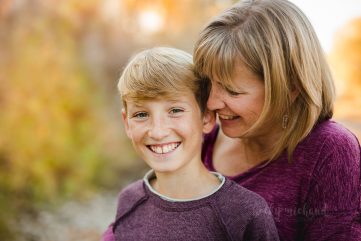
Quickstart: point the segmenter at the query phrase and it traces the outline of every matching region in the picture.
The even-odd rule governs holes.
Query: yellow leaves
[[[116,80],[123,65],[131,53],[137,49],[152,45],[173,45],[190,51],[201,27],[214,11],[224,7],[218,0],[215,8],[209,1],[137,0],[67,0],[12,1],[5,0],[8,5],[0,6],[0,37],[0,214],[0,240],[3,214],[10,206],[15,210],[32,207],[36,204],[70,196],[85,195],[101,185],[117,186],[118,172],[141,166],[141,162],[136,160],[132,147],[122,131],[120,112],[120,103],[116,103]],[[145,38],[140,31],[137,17],[142,10],[157,10],[163,19],[163,27]],[[20,2],[13,9],[14,2]],[[10,12],[6,17],[2,12]]]
[[[336,116],[343,118],[361,118],[361,17],[351,21],[339,30],[335,36],[335,40],[333,48],[330,55],[330,62],[339,92],[339,97],[336,103]]]
[[[3,76],[0,91],[1,98],[0,139],[0,161],[6,157],[6,169],[0,169],[0,184],[5,186],[13,193],[27,193],[28,203],[49,200],[78,192],[85,193],[101,182],[101,176],[106,169],[107,161],[110,155],[103,150],[102,138],[96,138],[107,121],[99,122],[96,116],[103,112],[102,108],[107,104],[102,93],[97,91],[95,84],[90,78],[84,66],[79,50],[79,44],[70,28],[60,19],[50,19],[43,16],[35,16],[30,23],[25,17],[17,19],[19,24],[7,28],[7,43],[2,42],[0,48],[6,49],[4,64],[0,66],[0,70]],[[76,9],[85,7],[80,2],[70,7]]]
[[[85,1],[81,0],[63,0],[58,3],[60,12],[64,13],[69,16],[74,16],[81,15],[89,17],[94,17],[95,14],[102,2],[101,0],[89,0]]]

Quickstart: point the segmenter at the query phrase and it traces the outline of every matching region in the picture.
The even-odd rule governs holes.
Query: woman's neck
[[[213,165],[216,170],[224,175],[229,176],[234,176],[242,173],[254,167],[267,160],[269,160],[272,149],[277,140],[278,135],[274,135],[262,136],[250,138],[232,138],[225,136],[221,130],[220,130],[215,144],[213,156]]]
[[[170,198],[177,199],[192,199],[200,197],[205,196],[210,193],[217,188],[221,184],[218,178],[207,170],[199,160],[199,165],[188,168],[184,168],[175,172],[167,173],[162,173],[156,172],[156,178],[150,181],[151,186],[159,193]]]

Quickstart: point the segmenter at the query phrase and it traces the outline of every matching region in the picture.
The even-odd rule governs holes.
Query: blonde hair
[[[118,82],[118,88],[125,108],[126,110],[126,102],[130,100],[135,101],[141,101],[149,99],[156,99],[161,98],[172,99],[181,95],[190,90],[194,95],[202,113],[204,112],[209,91],[208,82],[195,76],[194,72],[192,55],[184,51],[178,49],[166,47],[157,47],[151,49],[145,50],[135,55],[125,68]]]
[[[282,116],[288,116],[288,123],[280,138],[273,148],[270,160],[277,158],[286,147],[289,161],[292,162],[292,155],[298,143],[306,137],[317,122],[331,118],[333,114],[333,105],[335,94],[333,80],[323,52],[315,32],[307,18],[299,8],[287,0],[247,0],[241,1],[222,13],[211,21],[203,30],[195,46],[194,55],[195,70],[202,77],[211,79],[216,78],[221,81],[224,87],[230,88],[234,86],[231,78],[237,61],[241,61],[264,81],[265,89],[265,101],[263,109],[258,120],[248,131],[248,134],[265,127],[271,120],[282,124]],[[295,89],[299,93],[295,100],[292,100],[292,93]]]

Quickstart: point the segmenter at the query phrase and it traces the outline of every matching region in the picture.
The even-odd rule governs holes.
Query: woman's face
[[[212,79],[212,86],[207,105],[209,109],[217,113],[224,134],[230,137],[242,137],[247,130],[257,121],[263,108],[265,97],[265,89],[263,80],[251,71],[241,62],[237,62],[232,78],[235,88],[231,90],[224,88],[221,84],[222,80],[216,79]]]

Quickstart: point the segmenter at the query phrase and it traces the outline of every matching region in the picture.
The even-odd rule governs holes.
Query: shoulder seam
[[[129,209],[123,214],[118,217],[117,218],[112,228],[113,228],[113,233],[115,233],[116,227],[119,225],[120,221],[128,215],[137,207],[142,203],[148,199],[148,196],[145,195],[134,204],[133,205],[130,209]]]

